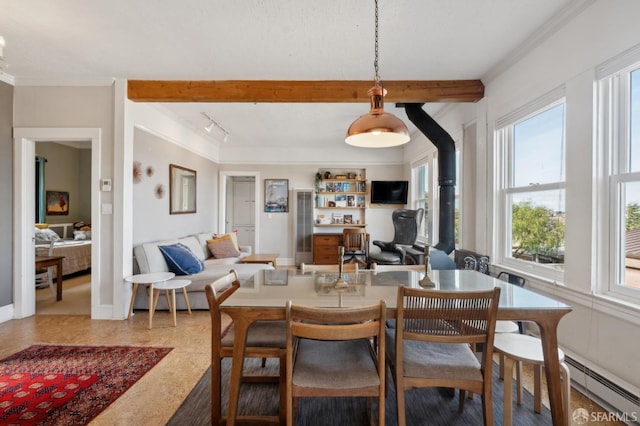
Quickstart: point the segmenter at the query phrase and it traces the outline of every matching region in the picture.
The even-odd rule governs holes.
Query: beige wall
[[[64,191],[69,193],[68,215],[46,215],[46,223],[72,223],[83,220],[86,224],[91,224],[91,192],[90,183],[91,162],[90,149],[79,149],[54,142],[37,142],[36,147],[36,153],[46,158],[45,169],[45,191]]]
[[[13,246],[12,242],[13,228],[13,146],[12,132],[13,112],[13,98],[14,88],[10,85],[0,81],[0,235],[4,236],[0,241],[0,307],[10,305],[13,301]]]

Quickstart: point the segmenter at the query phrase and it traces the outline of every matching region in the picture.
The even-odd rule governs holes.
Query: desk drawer
[[[341,235],[337,234],[339,235],[315,235],[314,238],[314,244],[317,245],[325,245],[336,246],[336,248],[339,244],[341,239]]]
[[[334,265],[338,263],[338,255],[336,254],[322,254],[314,253],[313,259],[314,263],[314,264],[321,265],[327,265],[332,264]]]

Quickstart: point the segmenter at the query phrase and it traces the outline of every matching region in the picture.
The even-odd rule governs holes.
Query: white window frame
[[[598,228],[603,230],[599,245],[601,258],[598,275],[605,279],[598,280],[594,290],[603,295],[629,302],[640,303],[640,289],[627,286],[622,282],[625,265],[625,256],[623,232],[625,224],[626,204],[621,191],[622,186],[627,183],[640,183],[640,171],[630,171],[628,167],[631,143],[631,112],[629,107],[631,100],[631,73],[640,69],[640,46],[610,60],[597,68],[596,77],[598,89],[597,102],[597,137],[598,151],[601,156],[599,163],[602,174],[599,180],[606,183],[600,186],[599,197],[607,207],[599,212]]]
[[[500,165],[496,169],[495,181],[496,183],[495,212],[497,212],[494,229],[497,256],[496,263],[502,266],[531,275],[537,276],[560,284],[564,283],[564,270],[559,270],[537,263],[513,258],[509,249],[511,247],[512,207],[509,200],[513,194],[519,194],[553,190],[564,190],[566,199],[566,174],[563,181],[524,187],[513,187],[511,182],[513,163],[513,147],[514,137],[513,130],[515,125],[561,104],[565,104],[565,139],[566,137],[566,110],[565,87],[561,86],[539,98],[496,120],[494,136],[495,158],[495,164]],[[566,171],[566,140],[563,155],[564,166]]]
[[[417,204],[425,200],[425,198],[418,193],[418,170],[422,167],[426,165],[428,166],[427,184],[429,193],[426,199],[426,204],[432,213],[432,233],[428,238],[423,235],[418,235],[417,242],[421,244],[427,244],[431,245],[437,243],[437,215],[435,213],[437,205],[437,184],[434,180],[434,168],[437,168],[437,152],[434,151],[411,166],[411,185],[412,189],[411,208],[416,209],[422,207]],[[424,215],[425,227],[428,220],[429,211],[425,211]]]
[[[423,235],[418,236],[417,242],[423,244],[435,245],[439,240],[439,207],[440,197],[438,181],[439,170],[438,161],[438,153],[434,146],[434,150],[416,162],[411,164],[411,208],[415,209],[419,207],[418,202],[423,201],[425,197],[419,196],[417,183],[418,177],[418,169],[426,164],[429,168],[428,187],[429,185],[429,197],[427,197],[427,204],[432,214],[431,218],[432,222],[432,231],[429,237],[430,241]],[[458,190],[453,201],[458,203],[460,212],[460,221],[462,217],[462,212],[463,206],[461,194],[462,194],[463,167],[463,152],[460,145],[454,141],[457,158],[456,165],[456,186]],[[458,242],[462,240],[462,227],[460,222],[458,230],[459,234]],[[429,212],[425,212],[424,220],[427,221]]]

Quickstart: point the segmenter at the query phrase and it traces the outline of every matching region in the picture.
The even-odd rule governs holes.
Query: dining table
[[[237,417],[237,410],[248,327],[255,321],[286,319],[285,303],[290,300],[295,304],[322,307],[347,307],[371,304],[384,300],[387,306],[387,318],[396,317],[397,287],[428,288],[449,291],[477,291],[500,287],[501,291],[497,320],[532,321],[538,325],[543,349],[551,415],[554,425],[565,425],[566,417],[563,412],[557,333],[559,321],[573,309],[569,306],[552,298],[472,270],[435,270],[429,273],[429,280],[424,280],[425,271],[387,271],[363,270],[345,273],[317,271],[303,272],[297,269],[280,269],[276,270],[261,270],[244,282],[221,306],[221,310],[230,316],[234,325],[234,344],[229,387],[229,397],[226,425],[234,425]],[[278,416],[272,419],[277,422]]]

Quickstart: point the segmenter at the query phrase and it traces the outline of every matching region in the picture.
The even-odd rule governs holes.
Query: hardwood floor
[[[0,324],[0,359],[34,344],[99,345],[132,345],[165,346],[174,348],[165,358],[93,421],[91,425],[120,425],[127,424],[150,425],[163,425],[168,421],[210,364],[210,321],[208,311],[194,311],[191,316],[185,311],[178,312],[177,327],[173,327],[170,313],[159,310],[154,317],[152,330],[147,330],[148,320],[147,311],[139,311],[128,321],[91,320],[89,315],[70,315],[62,310],[57,315],[39,313],[35,316],[19,320],[13,320]],[[574,389],[572,395],[572,410],[582,406],[591,412],[604,410]],[[525,387],[532,389],[531,374],[525,374]],[[622,423],[600,423],[590,422],[589,425],[617,425]]]

